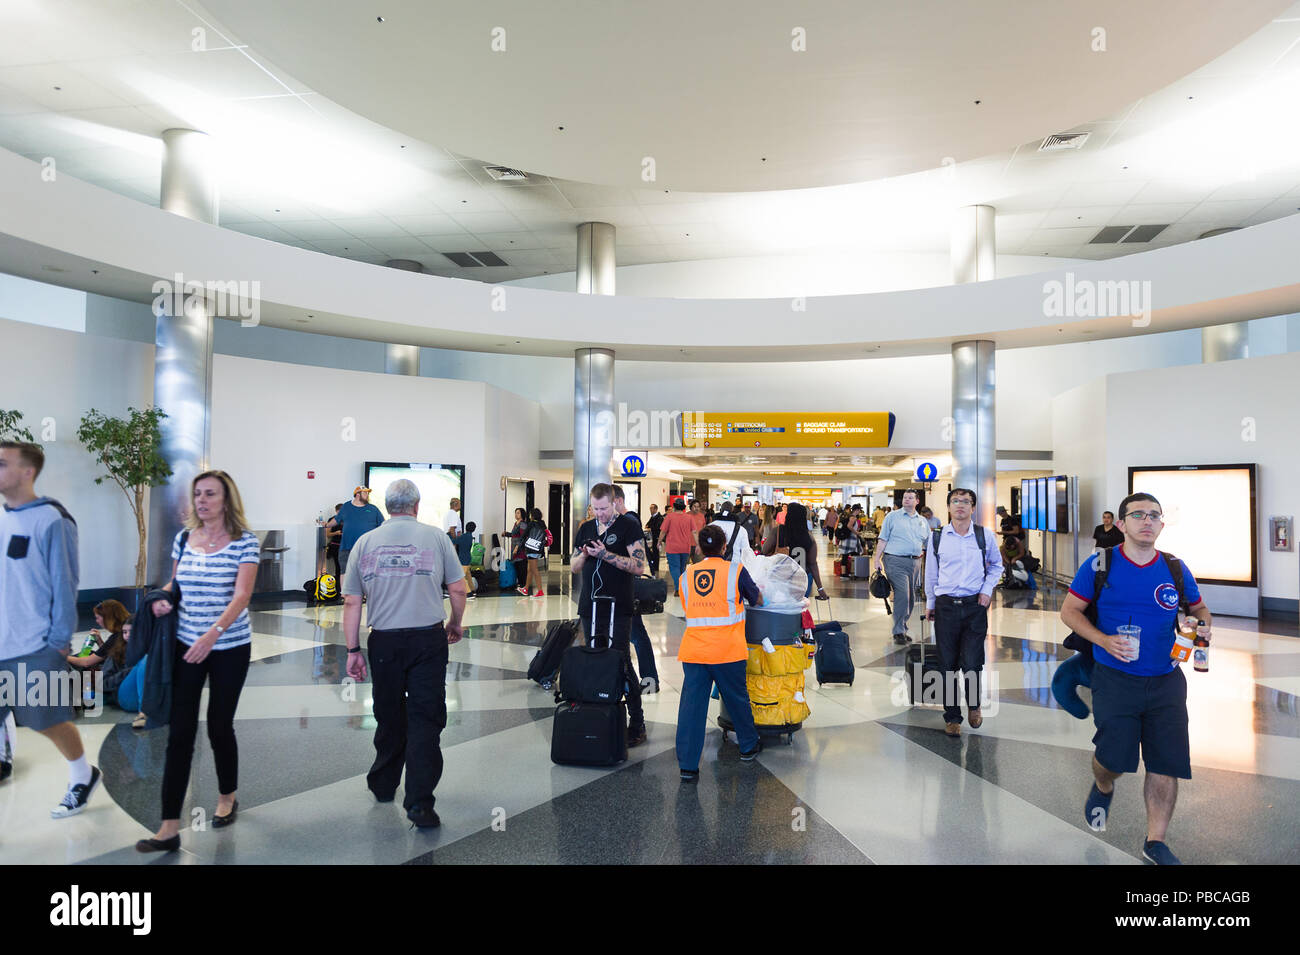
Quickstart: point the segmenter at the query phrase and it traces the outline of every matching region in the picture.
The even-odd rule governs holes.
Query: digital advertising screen
[[[1035,484],[1037,501],[1036,506],[1038,517],[1038,530],[1049,530],[1048,512],[1049,508],[1049,478],[1035,478]]]
[[[1025,530],[1039,530],[1036,509],[1037,500],[1034,479],[1022,479],[1021,484],[1020,504],[1021,508],[1021,527]]]
[[[388,518],[385,499],[388,486],[395,481],[403,478],[411,480],[420,490],[419,522],[445,529],[444,519],[450,511],[449,502],[453,497],[464,501],[465,469],[464,465],[382,462],[365,462],[364,484],[371,489],[370,501]],[[463,516],[462,521],[475,521],[481,528],[485,525],[481,515],[468,514]]]
[[[1129,493],[1148,492],[1160,502],[1163,518],[1163,529],[1157,541],[1157,550],[1170,552],[1183,560],[1198,582],[1223,585],[1254,586],[1258,584],[1256,526],[1256,464],[1192,466],[1129,467]]]

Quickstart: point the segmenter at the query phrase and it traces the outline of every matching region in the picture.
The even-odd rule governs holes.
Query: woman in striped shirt
[[[137,849],[142,852],[178,850],[180,817],[189,781],[198,721],[200,697],[206,681],[209,689],[208,734],[213,748],[219,792],[212,828],[222,828],[235,822],[238,754],[233,722],[236,705],[249,668],[251,649],[251,629],[246,609],[253,590],[260,557],[259,541],[247,528],[241,497],[232,478],[223,471],[206,471],[192,481],[192,510],[185,523],[189,536],[182,547],[183,531],[173,544],[173,579],[181,594],[169,732],[162,788],[162,825],[153,838],[138,841]],[[160,600],[152,606],[157,616],[172,612],[172,603]]]

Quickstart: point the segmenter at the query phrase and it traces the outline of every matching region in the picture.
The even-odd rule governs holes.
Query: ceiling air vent
[[[1102,228],[1091,240],[1089,244],[1104,244],[1117,243],[1126,235],[1136,227],[1128,225],[1126,226],[1110,226]]]
[[[522,171],[502,166],[485,166],[484,169],[493,180],[515,182],[527,181],[528,176]]]
[[[506,262],[493,252],[486,251],[472,253],[464,252],[447,252],[441,253],[459,267],[467,268],[489,266],[507,266]]]
[[[1170,224],[1156,224],[1135,226],[1129,225],[1104,227],[1090,240],[1089,244],[1140,243],[1150,242],[1163,231],[1168,228]]]
[[[1069,150],[1081,148],[1090,136],[1089,132],[1048,135],[1039,146],[1039,152]]]
[[[1131,233],[1124,237],[1121,241],[1125,243],[1143,243],[1151,241],[1168,227],[1169,223],[1160,225],[1141,225],[1134,228]]]

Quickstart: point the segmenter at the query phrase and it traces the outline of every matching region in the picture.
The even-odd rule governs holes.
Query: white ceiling
[[[955,150],[951,167],[851,185],[759,193],[694,193],[591,184],[532,175],[526,184],[495,183],[482,169],[488,163],[513,163],[509,155],[474,159],[378,126],[309,88],[266,58],[255,38],[237,37],[200,5],[174,0],[8,0],[0,11],[0,145],[38,161],[52,156],[59,170],[147,203],[158,204],[159,133],[172,125],[206,129],[224,149],[221,225],[291,245],[377,264],[392,258],[415,259],[435,274],[496,282],[573,269],[576,224],[596,219],[616,224],[620,265],[833,249],[947,252],[952,208],[977,201],[996,205],[999,252],[1079,258],[1107,258],[1188,241],[1213,228],[1253,225],[1300,210],[1300,130],[1293,117],[1300,95],[1300,2],[1281,12],[1230,50],[1189,75],[1089,122],[1042,127],[1021,145],[1004,142],[989,156]],[[1105,224],[1171,224],[1151,244],[1089,245]],[[1040,132],[1091,131],[1083,150],[1039,154]],[[461,269],[439,253],[493,250],[509,263],[506,267]],[[442,91],[403,94],[406,102],[476,97],[472,75]],[[514,93],[534,110],[550,74],[538,74],[536,83]],[[1164,19],[1161,26],[1185,48],[1199,31]],[[1204,32],[1230,36],[1215,20],[1186,16]],[[509,125],[479,109],[479,126]],[[1016,74],[1022,87],[1038,86],[1044,77]],[[1240,7],[1244,17],[1278,4]],[[980,48],[981,62],[994,60],[990,48]],[[1123,35],[1110,30],[1112,50]]]

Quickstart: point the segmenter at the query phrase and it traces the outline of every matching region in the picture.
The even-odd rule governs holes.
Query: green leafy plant
[[[22,411],[0,409],[0,440],[11,440],[32,443],[36,443],[31,431],[20,423],[23,417]]]
[[[126,496],[136,519],[138,535],[138,549],[135,586],[141,589],[145,584],[147,552],[147,519],[144,496],[147,488],[164,485],[173,472],[161,452],[162,440],[160,421],[168,416],[158,408],[141,409],[129,408],[125,419],[105,415],[92,408],[81,419],[77,434],[79,440],[107,473],[94,478],[97,485],[109,480],[117,484]]]

